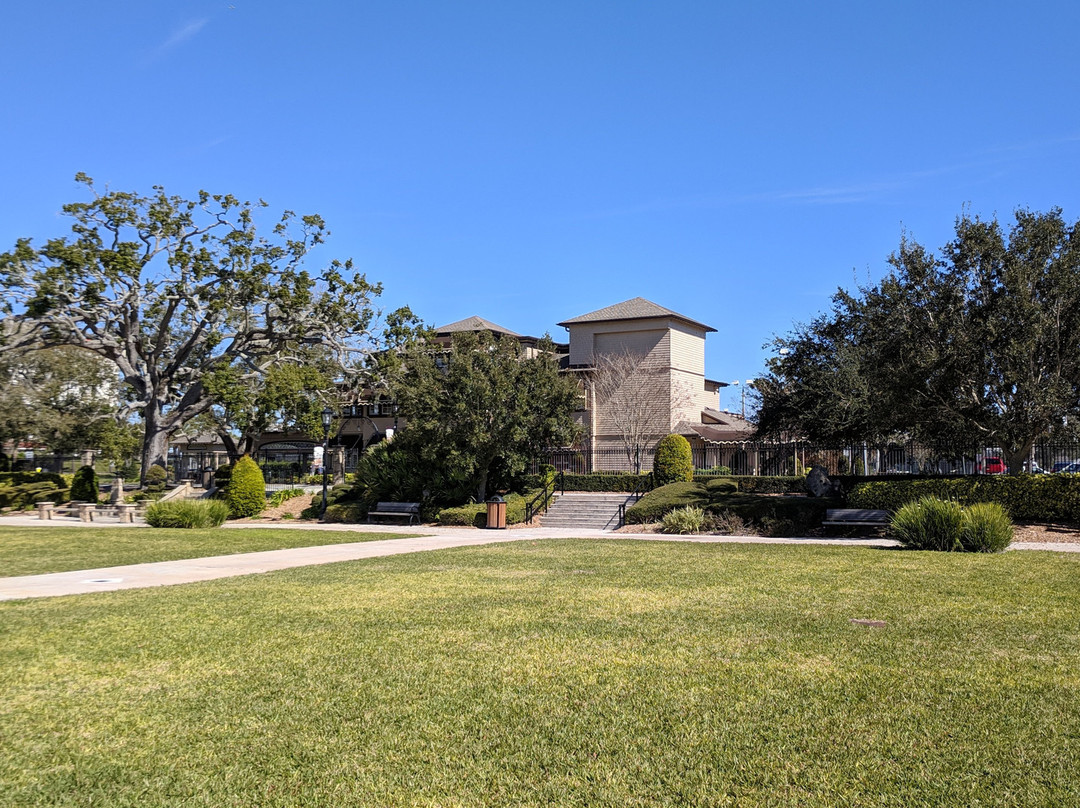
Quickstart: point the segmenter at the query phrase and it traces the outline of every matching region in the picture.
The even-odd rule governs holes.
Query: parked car
[[[1067,467],[1074,466],[1080,466],[1080,459],[1075,459],[1071,461],[1065,461],[1055,462],[1052,467],[1051,473],[1065,473]],[[1073,471],[1068,473],[1075,473],[1075,468]]]
[[[1004,462],[1000,457],[995,457],[991,456],[985,458],[983,469],[984,473],[989,474],[1007,474],[1008,468]]]

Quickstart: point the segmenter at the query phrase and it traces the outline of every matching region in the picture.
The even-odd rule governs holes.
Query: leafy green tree
[[[328,363],[292,361],[273,365],[257,376],[234,364],[208,373],[202,381],[214,404],[205,419],[221,438],[230,457],[235,458],[254,452],[257,439],[262,433],[271,430],[302,432],[317,440],[322,438],[321,410],[338,398],[338,392]]]
[[[942,450],[969,452],[976,446],[1000,447],[1012,473],[1020,472],[1036,438],[1080,415],[1080,226],[1065,221],[1059,208],[1043,214],[1020,210],[1007,234],[998,222],[962,216],[957,219],[954,239],[937,255],[905,237],[890,259],[891,272],[878,284],[834,295],[832,311],[775,342],[779,354],[757,386],[761,397],[759,424],[764,432],[792,431],[814,440],[872,440],[901,434]]]
[[[118,379],[115,369],[109,362],[87,351],[72,347],[49,349],[5,350],[0,364],[0,442],[32,440],[46,445],[55,452],[69,454],[85,449],[98,449],[111,440],[113,434],[119,427],[116,420],[118,408]]]
[[[432,343],[408,355],[402,375],[392,391],[408,424],[402,430],[424,463],[441,468],[449,485],[462,485],[472,490],[477,501],[484,501],[491,485],[504,484],[521,471],[546,447],[569,445],[578,434],[572,417],[577,393],[576,382],[559,372],[550,339],[541,340],[537,354],[525,358],[517,340],[472,332],[456,335],[449,350]]]
[[[273,365],[300,359],[308,345],[319,344],[345,374],[353,370],[366,351],[374,314],[371,301],[382,289],[354,272],[350,261],[333,261],[315,273],[305,268],[305,257],[328,234],[322,217],[284,212],[267,238],[256,231],[256,214],[266,203],[253,205],[229,195],[198,194],[194,201],[168,195],[158,186],[149,197],[123,191],[97,191],[91,179],[80,173],[75,179],[87,187],[93,199],[63,206],[73,223],[70,237],[50,239],[41,248],[22,238],[11,252],[0,256],[1,313],[5,315],[0,333],[11,345],[78,346],[114,363],[127,389],[130,407],[143,416],[142,469],[164,464],[169,436],[190,419],[209,410],[215,401],[203,382],[212,373],[233,367],[243,377],[265,374]]]

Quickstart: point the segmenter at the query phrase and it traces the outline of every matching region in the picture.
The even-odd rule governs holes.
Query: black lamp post
[[[322,413],[322,424],[324,432],[323,452],[322,463],[323,468],[322,481],[322,501],[320,515],[320,519],[324,519],[327,506],[327,473],[329,430],[333,416],[333,412],[329,407],[325,407]]]

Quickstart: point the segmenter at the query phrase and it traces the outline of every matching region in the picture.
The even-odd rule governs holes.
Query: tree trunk
[[[169,433],[169,429],[159,421],[159,410],[156,403],[147,409],[141,457],[140,485],[145,486],[147,470],[153,465],[157,465],[167,469],[167,457]]]
[[[488,469],[486,465],[480,472],[477,489],[477,501],[481,503],[486,502],[486,491],[488,475]]]
[[[232,435],[224,431],[219,431],[218,436],[222,441],[230,462],[236,462],[243,454],[240,450],[235,440]]]
[[[1007,447],[1002,446],[1002,452],[1008,468],[1008,472],[1009,476],[1013,476],[1018,475],[1023,472],[1025,463],[1030,459],[1030,455],[1034,440],[1028,440],[1021,446],[1013,450]]]

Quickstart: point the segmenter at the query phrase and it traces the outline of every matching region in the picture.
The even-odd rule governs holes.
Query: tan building
[[[695,462],[701,467],[737,464],[747,474],[757,462],[738,455],[737,442],[746,441],[754,430],[741,416],[719,410],[719,390],[727,384],[705,378],[705,336],[716,329],[639,297],[558,323],[568,331],[568,342],[554,344],[555,355],[564,369],[579,376],[582,388],[581,407],[576,416],[584,428],[583,444],[574,448],[588,470],[627,469],[635,464],[626,456],[624,428],[629,417],[639,421],[640,443],[647,454],[660,436],[674,431],[687,437],[695,451]],[[391,435],[405,424],[387,391],[375,389],[342,410],[335,455],[344,456],[346,468],[351,468],[362,449]],[[300,435],[265,434],[258,444],[256,455],[279,462],[295,456],[299,462],[310,464],[322,447]],[[436,341],[448,345],[455,334],[480,330],[519,341],[527,357],[538,351],[539,338],[522,335],[477,315],[435,329]],[[607,358],[633,358],[636,370],[618,386],[623,387],[631,409],[621,409],[613,398],[601,394],[593,382]],[[651,466],[651,455],[639,459]]]
[[[569,371],[580,374],[584,394],[582,411],[577,415],[586,430],[591,469],[624,468],[627,462],[634,463],[638,447],[650,448],[660,436],[673,432],[686,436],[699,455],[709,446],[746,439],[753,430],[745,419],[719,410],[719,390],[727,384],[705,378],[705,336],[716,329],[639,297],[558,323],[569,331]],[[720,452],[716,452],[716,465],[721,465]]]

